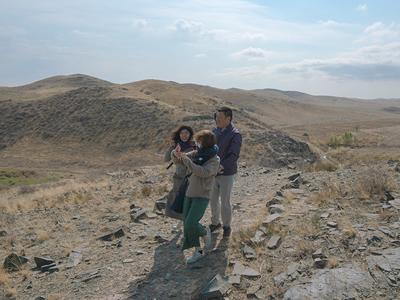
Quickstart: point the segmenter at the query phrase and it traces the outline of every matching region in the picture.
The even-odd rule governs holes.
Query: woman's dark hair
[[[202,144],[202,148],[205,149],[209,148],[214,147],[217,142],[215,134],[209,130],[203,130],[195,134],[194,139]]]
[[[192,127],[186,125],[182,125],[171,133],[170,138],[171,136],[171,140],[178,141],[180,139],[180,135],[181,131],[186,129],[190,134],[189,140],[188,141],[192,140],[194,133]]]

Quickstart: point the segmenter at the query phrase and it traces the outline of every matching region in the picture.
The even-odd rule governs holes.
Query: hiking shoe
[[[211,231],[209,227],[206,227],[206,236],[205,234],[202,238],[204,243],[204,247],[209,247],[211,244]]]
[[[221,224],[219,223],[216,225],[211,224],[209,227],[211,232],[213,232],[218,229],[221,228]]]
[[[230,226],[224,226],[223,229],[223,238],[229,238],[231,235],[232,234],[232,230]]]
[[[204,251],[203,250],[197,251],[199,250],[195,250],[193,256],[191,258],[187,259],[187,263],[193,263],[205,257]]]

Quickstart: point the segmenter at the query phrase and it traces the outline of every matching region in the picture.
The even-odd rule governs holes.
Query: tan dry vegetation
[[[48,78],[33,84],[15,88],[0,88],[5,101],[0,101],[0,109],[5,112],[3,119],[4,127],[4,139],[0,140],[1,156],[9,166],[24,166],[57,168],[67,166],[76,170],[98,169],[117,165],[126,169],[142,164],[153,164],[156,160],[153,153],[162,153],[170,131],[184,123],[191,125],[196,130],[215,127],[211,116],[219,106],[231,106],[234,110],[234,125],[242,131],[244,140],[242,158],[251,161],[259,161],[264,155],[271,155],[270,150],[280,149],[263,142],[266,136],[275,134],[272,126],[287,133],[301,141],[303,132],[310,134],[310,140],[328,140],[329,136],[357,129],[358,142],[363,149],[378,149],[381,145],[394,150],[400,139],[390,138],[400,134],[394,129],[400,127],[400,115],[382,110],[388,104],[383,101],[367,102],[351,99],[314,96],[294,92],[226,90],[192,84],[181,84],[156,80],[146,80],[119,85],[88,76],[78,74],[67,76],[59,76]],[[317,152],[324,145],[317,143],[313,149]],[[15,125],[14,115],[18,115],[19,131]],[[374,137],[380,137],[376,142],[369,139]],[[30,150],[30,155],[26,155],[24,148]],[[355,110],[355,105],[359,105],[360,110]]]
[[[176,250],[179,234],[171,234],[172,220],[159,216],[154,220],[145,220],[148,225],[138,224],[128,229],[130,201],[141,207],[153,207],[155,201],[171,187],[173,168],[167,171],[161,166],[133,169],[137,166],[161,164],[168,133],[182,123],[192,125],[195,130],[214,127],[212,115],[218,107],[226,105],[234,108],[234,124],[243,134],[242,162],[247,162],[247,168],[241,169],[235,183],[233,200],[245,208],[234,211],[234,232],[231,240],[225,241],[217,237],[216,250],[206,253],[213,264],[213,271],[228,274],[232,269],[227,260],[244,259],[239,246],[243,242],[253,247],[260,258],[245,263],[261,272],[261,278],[251,282],[267,287],[281,299],[287,288],[272,285],[272,277],[284,271],[289,261],[302,262],[307,275],[313,272],[311,253],[322,246],[343,245],[331,235],[316,238],[326,227],[318,211],[332,211],[330,219],[339,223],[340,239],[360,240],[355,222],[376,227],[397,220],[393,213],[379,209],[376,203],[385,188],[400,189],[392,165],[380,172],[368,171],[371,163],[386,164],[389,159],[399,159],[400,133],[400,115],[382,110],[386,104],[378,101],[356,110],[361,102],[343,98],[334,99],[277,91],[267,94],[245,91],[225,90],[196,85],[150,80],[120,85],[116,85],[82,75],[51,78],[25,87],[0,89],[0,94],[6,101],[0,101],[1,124],[0,156],[3,166],[24,168],[28,166],[34,170],[56,170],[65,175],[56,183],[45,186],[36,185],[22,189],[7,186],[0,194],[1,228],[11,232],[18,225],[24,233],[3,237],[0,252],[3,258],[12,251],[25,249],[31,255],[50,255],[63,263],[76,247],[92,247],[91,254],[69,274],[75,274],[106,265],[117,269],[115,273],[102,273],[103,277],[91,283],[96,286],[99,297],[103,288],[107,291],[126,291],[132,276],[153,284],[139,286],[146,293],[159,292],[165,284],[163,277],[166,271],[190,277],[183,263],[189,254]],[[284,219],[265,228],[266,238],[279,233],[284,243],[278,250],[269,251],[264,244],[254,246],[250,240],[268,213],[264,203],[265,197],[287,183],[282,179],[292,171],[284,169],[273,170],[268,174],[254,166],[282,167],[292,162],[306,170],[302,175],[309,183],[303,186],[307,194],[299,197],[287,189]],[[43,287],[56,292],[46,298],[80,299],[79,289],[69,289],[64,272],[34,279]],[[33,275],[22,272],[4,276],[0,270],[0,283],[18,298],[27,288],[25,282]],[[332,149],[326,144],[330,136],[337,136],[357,129],[357,147]],[[125,227],[128,236],[121,239],[122,247],[99,241],[98,237],[121,226]],[[198,286],[209,274],[210,269],[205,268],[181,285],[189,288],[182,293],[195,294],[194,286]],[[327,267],[334,268],[352,262],[362,255],[352,256],[347,247],[341,259],[331,254]],[[153,238],[162,232],[169,240],[166,251]],[[233,288],[231,296],[238,299],[245,297],[246,288]],[[148,240],[139,238],[145,228],[151,231],[154,226],[158,232],[150,232]],[[134,268],[121,263],[121,258],[135,259]],[[306,152],[307,162],[300,155],[296,160],[284,162],[297,154]],[[325,156],[336,165],[336,170],[322,160]],[[118,169],[114,176],[98,176]],[[78,230],[80,225],[89,226],[90,231]],[[378,219],[362,215],[379,213]],[[366,189],[376,182],[374,192]],[[141,256],[134,254],[139,249],[146,253]],[[204,224],[208,224],[210,215],[205,215]],[[321,159],[322,163],[311,161],[312,157]],[[309,140],[301,136],[306,132],[310,135]],[[46,238],[40,238],[39,227]]]

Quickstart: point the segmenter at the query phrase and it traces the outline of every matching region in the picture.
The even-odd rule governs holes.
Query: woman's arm
[[[184,166],[184,164],[181,158],[176,157],[175,155],[176,151],[174,149],[171,153],[171,156],[170,156],[172,160],[172,161],[174,164]]]
[[[169,146],[164,155],[164,162],[169,162],[171,159],[171,152],[173,151],[173,147]]]
[[[170,140],[168,144],[169,146],[164,155],[164,162],[167,162],[171,160],[171,153],[175,146],[175,142],[174,140]]]
[[[217,174],[217,173],[219,166],[220,160],[218,156],[214,157],[216,158],[211,158],[206,164],[202,166],[194,164],[191,160],[189,155],[183,159],[183,163],[188,169],[191,172],[197,176],[203,178],[207,178]]]

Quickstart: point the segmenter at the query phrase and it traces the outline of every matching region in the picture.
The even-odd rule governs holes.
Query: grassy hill
[[[17,167],[62,168],[70,170],[94,168],[129,168],[137,165],[161,163],[168,136],[172,130],[182,124],[191,125],[195,131],[216,127],[212,117],[214,112],[221,106],[233,107],[234,113],[233,124],[243,133],[242,159],[270,166],[283,166],[291,163],[314,162],[316,157],[307,144],[300,141],[301,135],[306,131],[313,137],[325,138],[332,134],[339,134],[359,123],[362,129],[369,124],[384,124],[393,131],[394,126],[400,125],[399,115],[391,112],[385,112],[375,109],[373,119],[370,111],[356,111],[308,103],[303,99],[315,96],[298,93],[282,93],[276,90],[261,92],[232,89],[226,90],[192,84],[184,84],[155,80],[146,80],[124,84],[115,84],[89,76],[77,74],[76,75],[51,77],[25,86],[10,88],[0,88],[0,149],[1,167]],[[342,98],[345,103],[352,103],[356,100]],[[295,99],[303,97],[302,102]]]

